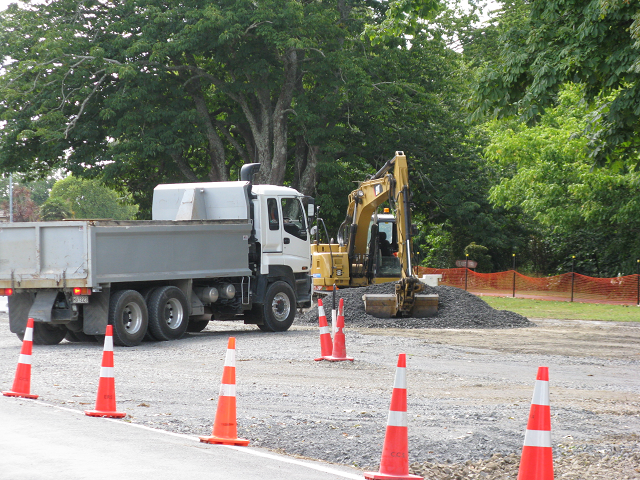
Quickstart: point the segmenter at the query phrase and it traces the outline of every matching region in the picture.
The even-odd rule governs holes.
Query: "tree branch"
[[[69,131],[73,129],[77,123],[78,120],[82,114],[86,105],[91,98],[95,93],[104,80],[109,74],[104,74],[100,79],[95,85],[91,92],[84,100],[81,105],[79,112],[66,128],[65,131],[65,138],[67,138]]]

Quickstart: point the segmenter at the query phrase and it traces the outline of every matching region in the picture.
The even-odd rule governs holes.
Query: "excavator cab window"
[[[397,244],[397,232],[395,218],[386,218],[382,215],[378,215],[378,253],[376,273],[378,277],[386,277],[393,278],[401,276],[401,265],[399,260],[394,254],[398,251]]]

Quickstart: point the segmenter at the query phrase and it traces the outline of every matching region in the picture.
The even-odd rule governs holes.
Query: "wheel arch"
[[[285,265],[270,265],[268,275],[260,275],[257,280],[256,295],[257,300],[253,303],[259,304],[263,304],[266,293],[271,284],[277,281],[284,281],[291,287],[296,295],[295,278],[292,268]]]

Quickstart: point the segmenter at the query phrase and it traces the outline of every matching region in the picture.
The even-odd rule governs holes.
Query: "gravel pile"
[[[582,452],[577,454],[557,456],[554,460],[554,477],[566,480],[635,480],[640,479],[640,445],[616,445],[609,451],[601,451],[593,453]],[[410,464],[410,472],[432,480],[461,480],[473,479],[496,480],[512,480],[517,477],[520,461],[519,455],[513,454],[508,455],[496,454],[487,459],[476,461],[470,460],[463,464],[452,464],[416,463]]]
[[[363,287],[343,289],[336,293],[336,298],[343,298],[345,307],[345,323],[347,327],[382,328],[425,328],[466,329],[473,328],[498,329],[536,326],[525,317],[513,312],[494,309],[480,298],[461,289],[447,286],[432,287],[425,285],[424,294],[439,294],[438,314],[434,317],[426,318],[400,318],[382,319],[366,314],[362,297],[366,294],[392,294],[395,290],[395,283],[386,283]],[[296,318],[296,324],[303,325],[317,325],[318,320],[317,305],[308,311]],[[325,310],[330,312],[331,304],[331,295],[325,301]]]

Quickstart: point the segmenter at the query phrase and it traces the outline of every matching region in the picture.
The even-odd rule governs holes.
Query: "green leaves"
[[[616,274],[640,254],[637,238],[640,231],[640,203],[637,196],[640,175],[622,166],[618,169],[593,168],[587,152],[588,139],[580,134],[584,129],[589,109],[587,105],[580,103],[582,88],[568,84],[559,94],[557,106],[546,111],[533,128],[514,121],[495,121],[489,124],[489,133],[492,139],[485,151],[485,158],[500,171],[501,181],[491,189],[489,198],[495,206],[524,212],[524,223],[529,222],[538,239],[545,239],[553,245],[553,250],[547,252],[547,269],[563,268],[562,262],[569,252],[579,255],[583,260],[592,259],[590,274],[603,275]]]
[[[640,54],[639,30],[640,18],[640,3],[617,0],[555,0],[544,2],[505,2],[498,18],[500,34],[500,50],[498,56],[479,72],[470,103],[473,112],[469,118],[474,122],[484,117],[501,118],[514,115],[531,124],[537,122],[547,106],[555,104],[560,87],[568,81],[584,85],[583,99],[592,105],[599,103],[603,107],[597,115],[592,115],[583,132],[589,137],[590,156],[600,164],[623,161],[635,169],[640,163],[640,78],[638,69]]]

